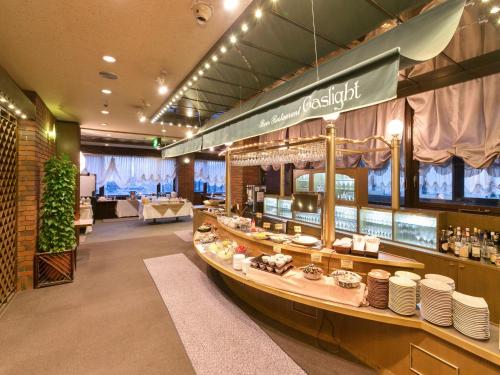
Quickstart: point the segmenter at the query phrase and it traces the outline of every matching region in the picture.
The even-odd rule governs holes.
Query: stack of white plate
[[[433,279],[425,279],[420,281],[421,295],[421,300],[420,309],[424,319],[434,324],[441,326],[451,326],[453,323],[452,298],[452,288],[449,284]]]
[[[454,280],[446,276],[437,274],[426,274],[425,277],[425,279],[430,279],[439,281],[443,282],[447,284],[451,287],[454,292],[455,288],[455,284]]]
[[[389,278],[389,301],[388,305],[391,310],[398,314],[407,316],[415,314],[416,304],[416,283],[409,279],[397,276],[393,276]]]
[[[420,303],[420,284],[421,276],[417,274],[407,271],[397,271],[396,270],[395,275],[400,277],[407,278],[413,281],[417,284],[416,295],[416,304]]]
[[[490,335],[489,312],[488,306],[486,302],[483,298],[470,296],[457,292],[453,292],[453,325],[458,331],[467,336],[476,339],[484,340],[489,339]]]

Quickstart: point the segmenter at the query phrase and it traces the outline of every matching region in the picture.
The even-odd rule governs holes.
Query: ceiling
[[[196,23],[191,8],[192,0],[92,0],[78,1],[56,0],[0,0],[0,63],[22,89],[36,91],[58,120],[78,121],[83,129],[98,129],[121,139],[133,133],[183,138],[188,128],[166,125],[164,133],[161,126],[138,122],[137,114],[144,99],[150,106],[144,112],[149,117],[165,98],[157,94],[156,80],[162,69],[166,70],[168,87],[173,88],[180,82],[240,15],[252,0],[241,0],[238,7],[230,12],[223,10],[223,0],[210,0],[214,8],[214,15],[207,25],[201,26]],[[97,74],[101,71],[108,71],[118,74],[118,80],[106,80]],[[176,125],[189,123],[188,119],[173,116],[169,121]],[[111,64],[102,61],[102,55],[112,55],[117,59],[117,63]],[[99,113],[108,102],[109,116]],[[104,88],[112,90],[112,94],[106,96],[99,91]]]

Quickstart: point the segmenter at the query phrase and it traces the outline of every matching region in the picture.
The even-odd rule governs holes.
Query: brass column
[[[323,208],[323,215],[324,219],[322,228],[324,245],[327,248],[332,248],[333,243],[335,240],[335,183],[336,165],[335,167],[336,159],[336,146],[335,142],[336,134],[335,124],[332,122],[327,125],[326,148],[326,173],[325,178],[326,182],[325,191],[325,198]]]
[[[226,214],[230,216],[231,214],[231,160],[229,147],[226,151],[225,160],[225,173],[226,171],[225,181],[226,185],[225,186],[226,193],[225,202],[225,206]]]
[[[393,136],[391,140],[391,190],[392,198],[391,205],[393,210],[400,210],[400,142],[399,137]]]
[[[284,197],[285,195],[285,164],[281,164],[280,167],[280,197]]]

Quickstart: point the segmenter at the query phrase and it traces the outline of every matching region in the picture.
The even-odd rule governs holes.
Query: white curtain
[[[419,195],[421,198],[442,199],[451,200],[453,195],[453,166],[450,160],[449,162],[441,165],[434,164],[420,163],[419,178]]]
[[[465,164],[464,177],[464,196],[472,198],[500,199],[500,158],[497,158],[493,164],[490,167],[482,169],[475,169]]]
[[[163,159],[151,157],[120,156],[108,155],[101,155],[85,154],[86,164],[85,170],[89,173],[96,174],[96,181],[98,186],[104,186],[107,182],[114,181],[121,189],[131,185],[137,185],[155,183],[172,183],[176,175],[176,163],[175,159]]]
[[[199,160],[195,160],[194,169],[194,181],[200,181],[209,185],[224,186],[225,182],[225,161]]]

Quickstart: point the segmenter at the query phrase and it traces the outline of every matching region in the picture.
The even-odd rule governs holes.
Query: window
[[[131,191],[135,191],[137,195],[142,195],[157,194],[157,184],[154,182],[150,183],[136,184],[132,183],[127,186],[120,188],[116,182],[112,181],[108,181],[104,187],[104,191],[105,195],[119,196],[122,195],[129,195]]]
[[[493,164],[488,168],[478,169],[473,168],[467,165],[464,166],[464,198],[468,198],[475,202],[480,204],[481,202],[493,204],[499,200],[500,200],[500,158],[497,158]],[[488,200],[493,202],[487,202]]]
[[[171,193],[174,189],[174,182],[173,180],[162,184],[161,185],[161,192],[164,193]]]
[[[225,193],[225,161],[209,160],[195,160],[194,167],[194,192],[201,193],[205,192],[211,194]]]
[[[389,159],[381,168],[375,169],[369,169],[368,174],[368,197],[369,203],[391,204],[392,186],[391,184],[392,178],[391,160]],[[405,185],[405,172],[401,167],[400,172],[400,189],[401,205],[404,201]],[[362,160],[360,166],[364,166]]]
[[[449,162],[443,165],[439,165],[423,163],[420,163],[419,168],[419,198],[429,200],[453,200],[453,162],[450,160]]]

